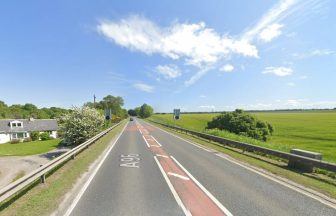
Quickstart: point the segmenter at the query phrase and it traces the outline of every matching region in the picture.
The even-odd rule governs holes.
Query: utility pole
[[[96,98],[95,93],[93,97],[94,97],[94,109],[96,106],[95,107],[96,102]]]

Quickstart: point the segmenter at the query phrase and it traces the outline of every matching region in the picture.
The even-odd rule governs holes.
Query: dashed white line
[[[157,157],[160,157],[169,158],[167,155],[156,154]]]

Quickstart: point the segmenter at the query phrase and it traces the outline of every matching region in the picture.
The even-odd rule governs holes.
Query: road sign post
[[[176,120],[180,119],[180,109],[174,109],[174,126],[176,126]]]

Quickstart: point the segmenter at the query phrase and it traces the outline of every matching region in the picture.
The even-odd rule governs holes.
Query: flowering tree
[[[82,108],[74,107],[70,113],[63,115],[60,119],[60,127],[64,137],[65,142],[70,145],[74,144],[77,145],[84,142],[88,139],[95,135],[102,127],[104,122],[104,116],[95,109],[83,106]]]

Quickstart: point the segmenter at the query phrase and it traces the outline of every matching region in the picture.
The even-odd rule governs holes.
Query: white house
[[[46,132],[50,133],[50,137],[56,138],[57,136],[58,125],[56,120],[52,119],[35,119],[31,118],[29,119],[0,119],[0,144],[9,142],[12,140],[18,140],[16,139],[22,140],[29,137],[31,132]]]

